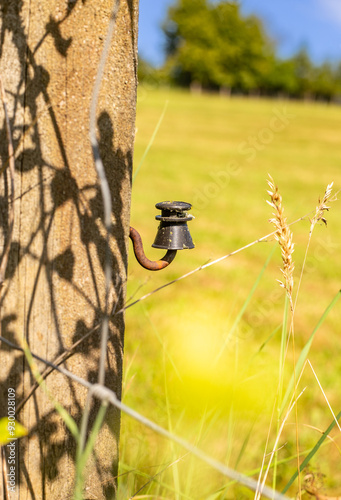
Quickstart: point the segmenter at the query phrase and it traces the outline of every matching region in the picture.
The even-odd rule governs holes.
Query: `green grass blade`
[[[177,367],[175,362],[170,354],[166,344],[155,324],[152,320],[148,311],[144,305],[142,303],[142,307],[144,314],[147,318],[153,330],[153,331],[163,350],[164,355],[166,356],[168,360],[171,364],[179,380],[182,382],[182,378]]]
[[[107,402],[103,402],[99,410],[97,415],[84,451],[77,461],[76,466],[76,482],[74,494],[74,500],[83,500],[83,491],[84,479],[83,474],[85,466],[90,455],[95,445],[96,440],[99,432],[102,426],[108,405]]]
[[[150,484],[156,481],[157,478],[165,472],[168,468],[173,467],[174,463],[176,462],[171,462],[173,463],[168,464],[152,476],[150,476],[148,482],[143,485],[139,488],[139,490],[134,493],[130,498],[142,498],[137,496],[140,492]],[[188,498],[188,499],[192,498],[185,494],[181,493],[182,498]],[[180,457],[175,461],[177,462],[181,461],[184,457],[185,455]],[[155,494],[151,496],[155,497]],[[147,494],[144,495],[147,497]]]
[[[309,453],[303,461],[300,466],[300,473],[305,468],[321,446],[329,434],[336,424],[336,420],[338,421],[341,417],[341,410],[337,415],[335,420],[333,420],[327,429],[323,434],[316,444]],[[289,488],[291,486],[298,476],[298,472],[297,469],[285,487],[282,491],[283,494],[285,494]]]
[[[105,402],[103,402],[99,410],[97,415],[93,426],[83,454],[82,459],[85,465],[95,445],[96,440],[99,432],[102,426],[105,416],[108,404]]]
[[[163,110],[149,142],[145,150],[136,170],[133,176],[132,182],[134,182],[144,162],[145,158],[146,158],[153,143],[163,120],[169,101],[167,100],[166,99],[165,104]]]
[[[243,442],[236,461],[235,464],[234,469],[237,470],[239,464],[243,456],[248,444],[250,438],[256,421],[253,421],[253,422]]]
[[[165,397],[168,426],[170,432],[173,432],[172,420],[171,415],[170,404],[168,392],[168,386],[165,360],[166,354],[164,350],[163,356],[164,378],[164,383]],[[173,478],[175,494],[175,499],[178,500],[180,499],[180,490],[181,492],[179,472],[177,459],[173,458],[172,461],[176,464],[172,469]],[[171,450],[174,457],[177,457],[175,449],[174,442],[171,442]]]
[[[45,393],[48,397],[63,420],[65,424],[77,442],[79,438],[79,430],[75,421],[62,405],[55,400],[48,390],[45,382],[34,360],[28,345],[24,342],[23,349],[25,355],[31,370],[34,376],[40,387]]]
[[[121,462],[120,467],[121,469],[135,474],[140,477],[145,479],[148,481],[145,486],[151,481],[156,484],[163,488],[165,492],[169,492],[175,494],[179,493],[183,499],[188,500],[193,500],[192,497],[187,495],[183,492],[179,492],[171,486],[162,480],[159,476],[168,468],[173,465],[171,463],[167,465],[167,467],[154,475],[150,475],[140,470],[132,468],[126,464]],[[151,496],[151,498],[159,498],[155,491]],[[129,498],[133,498],[138,492],[137,491],[134,495]],[[180,460],[183,458],[181,456]],[[140,496],[136,498],[141,498]]]
[[[284,374],[285,356],[287,344],[288,334],[288,322],[289,300],[288,295],[286,294],[284,310],[283,319],[282,330],[281,341],[280,354],[279,377],[279,386],[278,395],[279,407],[281,404],[283,388]]]
[[[28,433],[27,429],[16,420],[9,421],[8,417],[0,418],[0,446],[4,445],[9,444],[10,441],[27,435]]]
[[[192,460],[190,462],[188,469],[186,473],[186,483],[185,494],[190,497],[190,490],[192,486],[193,482],[194,475],[195,469],[195,465],[192,456]],[[198,430],[196,434],[196,445],[197,445],[202,437],[204,430],[208,431],[209,426],[205,425],[207,422],[208,416],[207,411],[206,409],[203,413],[201,418],[199,424]]]
[[[221,357],[225,349],[229,339],[236,329],[250,301],[270,261],[277,247],[278,246],[274,246],[270,253],[257,278],[246,299],[235,320],[217,356],[215,362],[217,363]]]
[[[300,374],[302,368],[308,356],[309,352],[311,346],[316,333],[325,320],[331,310],[335,305],[339,299],[341,295],[341,289],[339,291],[324,312],[319,321],[301,352],[295,368],[296,376],[296,381]],[[287,403],[290,395],[293,389],[294,383],[294,374],[293,374],[288,385],[285,395],[283,399],[281,407],[280,414],[282,414]]]
[[[277,424],[276,434],[277,436],[280,428],[281,402],[282,402],[283,390],[284,375],[285,357],[287,344],[288,334],[288,323],[289,301],[288,295],[286,293],[285,299],[285,303],[284,310],[282,327],[281,344],[280,350],[279,373],[279,378],[277,396]],[[279,452],[275,451],[273,463],[274,464],[273,481],[272,485],[274,490],[276,489],[277,468],[278,460],[278,453]]]
[[[225,489],[225,487],[222,487],[224,488],[220,488],[222,489],[218,491],[209,496],[206,500],[218,500],[222,495]]]
[[[260,472],[265,470],[268,465],[264,464],[263,467],[259,467],[250,471],[244,473],[247,477],[254,476],[258,476]],[[236,480],[231,480],[218,490],[212,495],[213,499],[218,492],[220,494],[232,486],[236,484]],[[295,454],[277,461],[277,465],[284,465],[289,463],[292,461],[297,459],[297,454]],[[310,454],[313,450],[303,450],[299,452],[299,456],[304,456],[308,451],[309,455],[309,459],[308,461],[312,458]],[[329,427],[326,432],[326,437],[328,436],[328,432],[334,427]],[[319,447],[324,446],[330,444],[325,442],[326,443],[321,443]],[[270,470],[274,468],[273,462],[270,466]],[[337,418],[341,417],[341,411]],[[206,500],[209,500],[211,497],[210,497]],[[336,425],[335,419],[334,424]]]
[[[270,341],[276,334],[280,329],[282,327],[282,323],[281,323],[274,329],[268,337],[262,344],[259,348],[257,352],[255,353],[254,357],[260,354],[266,346]]]

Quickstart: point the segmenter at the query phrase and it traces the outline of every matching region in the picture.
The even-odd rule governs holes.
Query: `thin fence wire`
[[[154,422],[145,417],[120,401],[114,392],[103,385],[99,384],[92,384],[86,380],[81,378],[65,368],[54,364],[31,352],[32,357],[54,369],[88,389],[91,393],[91,395],[103,401],[106,401],[150,429],[169,440],[173,441],[225,476],[233,480],[257,493],[259,490],[258,482],[253,479],[228,467],[210,456],[197,447],[193,445],[186,440],[168,431]],[[290,500],[287,496],[281,494],[264,485],[260,493],[265,497],[274,500]],[[16,345],[1,336],[0,341],[15,350],[24,352],[24,349]]]
[[[115,0],[113,6],[106,37],[104,44],[94,86],[90,110],[89,134],[94,160],[102,194],[104,210],[104,224],[106,232],[105,262],[104,266],[105,280],[105,293],[103,315],[101,326],[101,343],[98,376],[98,383],[94,385],[58,364],[64,362],[70,353],[66,353],[53,363],[31,352],[33,357],[48,367],[45,377],[54,370],[58,371],[70,379],[88,389],[88,395],[81,423],[81,429],[80,452],[85,447],[86,433],[89,417],[89,410],[92,397],[96,397],[104,402],[108,402],[120,410],[163,437],[176,443],[201,460],[227,477],[250,489],[256,493],[273,500],[289,500],[286,496],[262,484],[261,491],[257,481],[224,465],[184,439],[168,431],[123,403],[117,398],[116,394],[104,385],[106,359],[110,317],[120,313],[147,298],[153,294],[168,286],[222,261],[227,258],[255,244],[266,240],[275,234],[273,232],[239,249],[201,266],[158,288],[127,305],[118,311],[109,311],[109,296],[112,279],[112,267],[110,249],[110,244],[112,209],[112,200],[108,182],[100,155],[96,132],[96,112],[99,94],[105,66],[116,24],[117,16],[121,0]],[[0,336],[0,341],[12,349],[25,352],[23,348]],[[98,325],[84,337],[86,337],[99,329],[100,325]],[[14,184],[12,179],[12,198],[14,198]],[[13,148],[10,156],[13,157]],[[296,221],[303,220],[305,216]],[[33,393],[34,387],[28,397]]]
[[[191,276],[199,271],[203,270],[213,265],[217,264],[247,248],[252,246],[257,243],[264,242],[270,237],[274,235],[274,233],[270,233],[232,252],[200,266],[191,271],[172,280],[144,295],[132,302],[133,296],[127,301],[125,306],[119,310],[117,310],[119,299],[123,291],[123,287],[127,281],[121,282],[117,300],[114,305],[110,314],[110,318],[122,313],[127,309],[145,300],[154,294],[160,291],[164,288],[176,283],[181,280]],[[93,328],[66,350],[63,352],[53,361],[54,365],[60,365],[65,362],[68,358],[74,354],[77,347],[100,329],[102,323],[98,323]],[[25,398],[19,404],[17,408],[18,412],[32,395],[39,386],[38,382],[34,382],[28,392]],[[53,368],[49,367],[41,374],[43,379],[47,378],[52,373]],[[309,214],[291,223],[290,225],[307,218]],[[141,289],[142,285],[137,289]],[[137,290],[134,295],[137,293]]]
[[[103,384],[105,376],[105,366],[109,324],[109,296],[112,273],[112,265],[110,257],[110,239],[111,231],[112,201],[111,194],[103,163],[100,156],[99,147],[96,131],[96,112],[101,84],[113,34],[115,29],[120,0],[115,0],[110,19],[107,33],[98,69],[94,86],[90,110],[90,120],[89,135],[95,164],[100,184],[102,194],[104,209],[104,223],[106,230],[105,267],[105,303],[101,336],[101,348],[98,379],[99,384]]]
[[[109,320],[110,316],[109,307],[109,298],[112,276],[112,263],[110,255],[110,239],[112,226],[111,222],[112,214],[112,199],[110,190],[103,163],[100,154],[96,131],[96,113],[100,89],[106,63],[113,35],[115,29],[117,16],[120,4],[120,0],[115,0],[114,3],[104,44],[96,76],[90,108],[90,113],[89,134],[93,156],[100,185],[103,200],[104,216],[104,224],[106,231],[105,258],[104,268],[105,278],[105,294],[101,333],[101,343],[98,373],[98,383],[103,385],[105,380],[105,371],[107,348],[109,333]],[[89,389],[82,417],[81,426],[82,431],[79,446],[79,452],[82,453],[86,443],[86,434],[90,413],[90,409],[92,397],[92,390]]]
[[[275,231],[264,236],[249,243],[244,246],[212,261],[210,261],[169,282],[166,283],[128,304],[117,312],[118,314],[146,299],[165,288],[197,273],[198,272],[208,268],[213,265],[217,264],[230,257],[236,255],[236,254],[253,246],[258,243],[265,242],[270,238],[275,235]],[[290,226],[308,218],[311,212],[290,223],[289,226]]]

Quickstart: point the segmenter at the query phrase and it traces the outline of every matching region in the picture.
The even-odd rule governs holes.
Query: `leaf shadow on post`
[[[45,282],[47,293],[45,299],[50,308],[51,331],[39,331],[40,336],[53,336],[55,344],[54,357],[60,355],[73,343],[92,331],[101,321],[103,314],[103,279],[98,274],[98,263],[103,274],[105,262],[105,236],[101,222],[103,218],[103,203],[98,182],[80,187],[74,166],[70,164],[68,152],[50,91],[52,76],[45,67],[37,62],[36,53],[48,37],[52,37],[56,52],[65,59],[73,43],[73,37],[62,37],[61,24],[71,13],[79,0],[69,2],[68,14],[58,23],[51,16],[46,24],[45,31],[35,49],[30,49],[23,20],[22,2],[0,0],[1,13],[0,56],[4,56],[5,38],[12,37],[20,70],[15,91],[8,92],[11,103],[11,127],[14,134],[14,149],[22,148],[16,159],[17,178],[22,180],[15,203],[20,205],[30,197],[38,201],[35,220],[31,227],[22,229],[26,236],[21,240],[21,233],[16,231],[16,237],[12,242],[6,276],[8,285],[0,299],[1,335],[16,343],[18,338],[25,338],[31,347],[39,345],[39,338],[34,317],[39,306],[41,282]],[[62,423],[54,411],[41,405],[41,396],[38,389],[25,405],[18,417],[23,419],[28,406],[35,422],[29,429],[29,436],[20,442],[20,475],[17,480],[35,496],[35,479],[25,460],[32,440],[38,439],[42,498],[49,498],[48,484],[57,480],[61,470],[61,461],[66,457],[74,462],[76,454],[76,444],[67,430],[60,434]],[[118,311],[124,306],[124,294],[120,293],[125,281],[124,270],[127,266],[126,234],[123,214],[125,201],[122,184],[131,180],[132,154],[115,148],[115,129],[110,115],[105,109],[98,117],[99,146],[113,201],[112,241],[110,258],[113,268],[113,289],[117,290],[111,308],[116,300]],[[105,382],[107,386],[121,396],[121,384],[124,322],[122,313],[111,318]],[[79,244],[86,255],[84,280],[90,280],[94,292],[90,298],[77,275],[78,255],[67,232],[67,223],[63,237],[64,248],[54,253],[56,216],[70,204],[77,223],[73,222],[80,236]],[[23,356],[14,355],[6,361],[6,368],[0,376],[1,383],[0,408],[6,408],[7,387],[14,387],[19,402],[25,398],[25,393],[35,381],[31,374],[28,380],[28,364]],[[90,358],[98,359],[100,336],[98,330],[77,346],[73,357],[86,369],[87,380],[97,382],[96,366],[92,362],[87,367]],[[79,299],[87,302],[88,310],[86,315],[79,314],[69,331],[65,330],[64,314],[69,312],[59,300],[62,287],[69,287]],[[58,147],[60,161],[54,165],[47,159],[43,142],[44,133],[39,120],[39,104],[43,99]],[[114,494],[117,471],[116,460],[108,469],[102,470],[100,454],[105,450],[106,442],[95,450],[95,466],[104,497],[109,498]],[[11,287],[23,282],[26,266],[34,262],[34,276],[29,289],[20,291],[26,294],[25,311],[9,311],[8,301],[13,302]],[[8,229],[8,181],[6,170],[0,178],[0,242],[4,242]],[[64,403],[79,426],[84,406],[77,386],[68,380]],[[112,407],[107,411],[106,424],[117,442],[119,434],[119,411]],[[0,131],[0,154],[2,165],[8,161],[5,125],[2,121]],[[97,413],[100,403],[93,401],[88,428],[89,433]],[[24,110],[31,118],[31,123],[20,122],[19,110]],[[16,210],[16,227],[20,224],[21,210]],[[8,349],[0,345],[0,355],[9,355]],[[56,373],[52,373],[48,380],[52,387]],[[33,178],[37,181],[27,187],[27,178]],[[133,3],[129,0],[128,5],[133,19]],[[22,141],[23,134],[29,134],[29,141]],[[84,210],[84,198],[89,202]],[[6,73],[3,80],[6,87]]]

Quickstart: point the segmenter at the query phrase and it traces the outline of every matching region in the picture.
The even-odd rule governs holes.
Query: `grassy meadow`
[[[276,280],[281,278],[281,252],[273,236],[169,286],[127,309],[126,321],[123,402],[167,429],[183,437],[226,465],[257,479],[262,463],[268,464],[278,428],[286,414],[279,409],[293,372],[293,357],[297,361],[325,310],[341,288],[341,204],[337,201],[328,205],[327,227],[321,222],[314,228],[304,268],[294,316],[294,353],[291,338],[285,353],[285,293]],[[295,248],[294,297],[295,301],[308,242],[311,217],[328,184],[334,182],[335,192],[341,187],[340,106],[314,103],[190,94],[184,91],[139,87],[134,165],[138,171],[133,184],[131,223],[142,235],[146,254],[151,259],[160,259],[162,251],[151,248],[157,229],[155,202],[168,200],[192,202],[195,219],[188,223],[196,249],[180,251],[169,268],[155,273],[144,270],[136,261],[130,245],[127,299],[133,301],[204,264],[230,253],[272,232],[272,209],[267,203],[267,178],[270,173],[279,187],[288,223],[305,217],[291,226]],[[255,494],[235,484],[178,446],[157,435],[126,415],[122,415],[119,498],[218,499],[253,499]],[[340,388],[341,374],[340,300],[334,306],[315,333],[308,357],[316,375],[307,363],[295,393],[299,398],[295,409],[287,416],[267,478],[266,483],[281,492],[297,469],[297,431],[301,463],[334,419],[326,399],[336,415],[341,409]],[[314,479],[309,491],[320,491],[329,496],[341,495],[341,432],[336,425],[310,462],[309,469]],[[301,475],[302,498],[312,498],[305,490],[306,468]],[[297,479],[286,493],[294,499],[299,485]],[[285,368],[279,378],[280,357],[285,355]],[[160,120],[154,142],[149,143]],[[277,391],[280,379],[283,387],[282,392]]]

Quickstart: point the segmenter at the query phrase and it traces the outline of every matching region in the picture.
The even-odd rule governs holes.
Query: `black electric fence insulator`
[[[152,247],[164,249],[180,250],[185,249],[192,249],[194,246],[187,224],[187,222],[195,218],[187,213],[191,208],[191,204],[183,202],[166,201],[155,204],[157,209],[161,210],[161,215],[157,215],[156,218],[160,223],[156,237]]]
[[[187,222],[195,218],[187,213],[191,208],[191,204],[183,202],[172,201],[161,202],[156,204],[156,208],[161,210],[161,215],[157,215],[156,218],[160,223],[156,237],[152,247],[168,250],[163,258],[157,261],[152,261],[147,258],[144,253],[142,241],[140,235],[134,228],[130,227],[130,237],[133,243],[133,247],[135,255],[138,261],[145,269],[152,270],[159,270],[168,266],[175,257],[178,250],[189,249],[195,248],[187,225]]]

